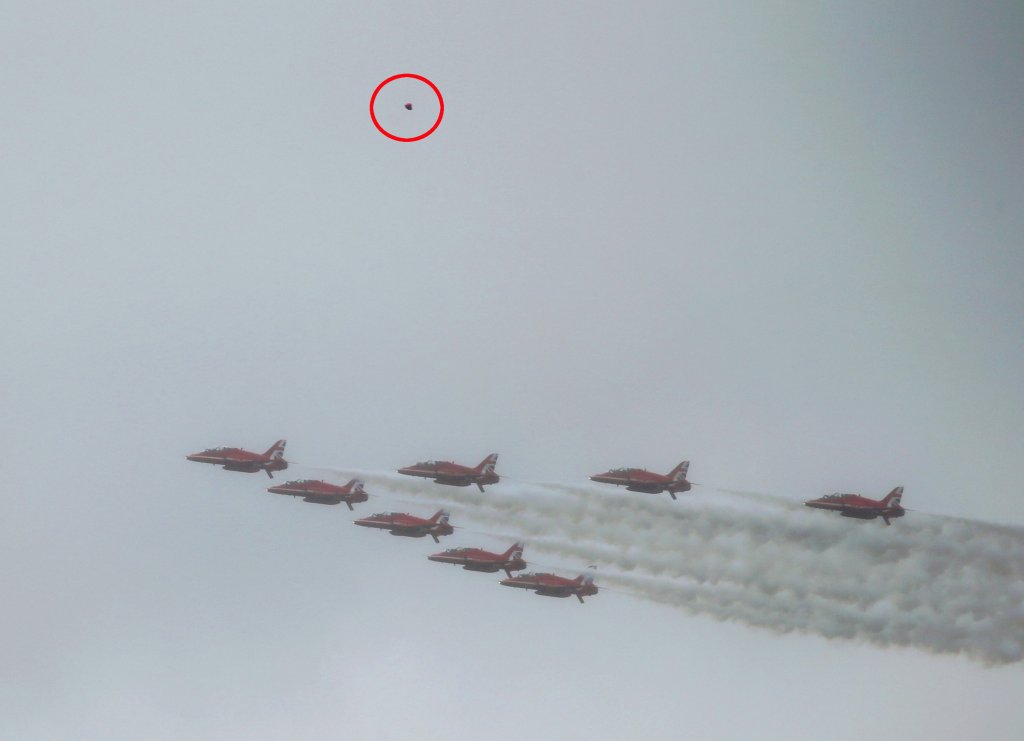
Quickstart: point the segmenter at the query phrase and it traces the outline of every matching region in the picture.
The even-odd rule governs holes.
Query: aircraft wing
[[[884,516],[885,510],[874,507],[846,507],[839,511],[841,515],[857,518],[871,518]]]

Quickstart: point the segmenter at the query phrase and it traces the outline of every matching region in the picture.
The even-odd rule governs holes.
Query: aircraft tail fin
[[[476,472],[482,474],[488,474],[493,473],[498,457],[498,453],[492,453],[486,457],[483,461],[480,462],[476,468]]]
[[[690,462],[686,460],[677,465],[669,474],[672,481],[684,481],[688,472],[688,469]]]
[[[594,579],[593,575],[588,573],[582,573],[574,579],[573,583],[580,586],[585,586],[593,583]]]
[[[364,493],[364,481],[360,479],[351,479],[349,483],[352,493]]]
[[[286,440],[282,439],[279,440],[264,453],[264,457],[273,460],[278,460],[283,458],[283,456],[286,444]]]
[[[437,535],[445,533],[441,528],[448,525],[449,517],[449,511],[442,509],[437,512],[431,519],[432,526],[427,531],[436,543],[441,543]]]
[[[581,574],[577,579],[578,586],[585,588],[593,584],[594,578],[592,574]],[[580,603],[584,603],[583,596],[578,590],[575,595]]]
[[[896,507],[900,506],[903,490],[903,486],[898,486],[891,491],[882,501],[883,504],[888,507]]]
[[[524,546],[523,542],[516,542],[503,554],[504,558],[510,561],[522,558]]]

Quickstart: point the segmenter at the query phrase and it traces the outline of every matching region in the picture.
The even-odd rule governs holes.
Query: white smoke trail
[[[464,520],[512,531],[526,538],[529,550],[600,566],[601,582],[618,585],[645,599],[678,606],[688,611],[784,632],[799,630],[826,636],[860,639],[879,645],[909,646],[939,653],[960,653],[987,664],[1024,660],[1024,529],[915,512],[887,527],[876,521],[859,522],[802,507],[802,503],[749,492],[702,491],[681,496],[676,503],[663,496],[630,494],[583,485],[504,483],[485,492],[438,486],[379,472],[362,472],[368,486],[455,504]]]

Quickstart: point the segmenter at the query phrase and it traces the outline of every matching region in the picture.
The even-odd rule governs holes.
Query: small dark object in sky
[[[413,108],[413,104],[411,103],[406,103],[404,107],[407,109],[405,110],[412,110]]]

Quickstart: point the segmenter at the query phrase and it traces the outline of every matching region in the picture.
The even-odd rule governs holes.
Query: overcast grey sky
[[[617,464],[665,471],[688,457],[694,482],[802,500],[840,489],[880,496],[900,484],[913,510],[1020,527],[1024,421],[1024,146],[1024,12],[1017,3],[451,3],[5,3],[0,11],[0,208],[3,438],[8,461],[0,529],[4,602],[0,643],[0,736],[7,738],[836,738],[1020,738],[1024,733],[1022,664],[987,668],[966,659],[726,623],[608,590],[581,605],[498,588],[495,578],[426,562],[434,545],[352,528],[350,512],[267,495],[267,479],[185,463],[184,454],[219,443],[261,450],[287,436],[289,458],[305,464],[384,471],[432,456],[473,463],[498,450],[499,472],[523,481],[578,481]],[[402,71],[427,75],[444,93],[446,117],[433,137],[411,145],[387,140],[369,122],[368,98],[380,80]],[[397,127],[430,127],[437,102],[413,83],[381,97],[381,116]],[[445,544],[497,547],[506,541],[466,529]],[[431,508],[384,499],[359,510]],[[915,513],[883,532],[895,541]]]

